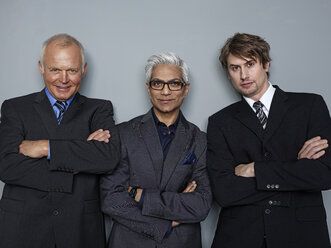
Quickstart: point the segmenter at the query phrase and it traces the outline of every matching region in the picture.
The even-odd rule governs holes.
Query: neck
[[[166,113],[158,111],[154,106],[154,112],[157,117],[159,121],[164,123],[168,126],[169,126],[175,123],[178,117],[179,113],[179,108],[178,110]]]

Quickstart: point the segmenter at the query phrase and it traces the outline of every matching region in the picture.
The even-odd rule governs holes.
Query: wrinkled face
[[[252,58],[241,58],[230,54],[227,60],[228,64],[228,76],[231,81],[234,88],[242,95],[252,99],[255,101],[259,100],[267,90],[269,85],[268,80],[267,73],[269,69],[269,62],[263,66],[259,60]]]
[[[87,64],[83,65],[85,69],[83,74],[81,63],[82,63],[80,51],[79,47],[75,44],[67,46],[56,45],[56,42],[52,41],[54,42],[49,43],[45,50],[44,57],[44,71],[39,60],[39,70],[44,79],[45,86],[54,98],[60,101],[65,101],[71,98],[79,90],[81,81],[84,76],[86,72]]]
[[[147,82],[146,85],[151,102],[153,104],[155,113],[158,117],[165,114],[175,114],[175,115],[179,113],[180,107],[184,99],[187,95],[189,90],[189,84],[188,84],[180,90],[176,91],[171,91],[168,86],[169,85],[164,85],[164,88],[161,90],[155,90],[149,87],[149,82]],[[160,64],[155,67],[152,72],[151,81],[155,80],[159,80],[165,82],[176,80],[183,82],[181,69],[178,66],[166,64]]]

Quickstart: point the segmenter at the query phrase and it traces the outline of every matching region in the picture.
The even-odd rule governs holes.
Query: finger
[[[313,155],[311,158],[315,160],[316,159],[320,158],[321,157],[325,154],[325,151],[323,150]]]
[[[129,186],[128,191],[129,193],[131,191],[133,187]]]
[[[89,141],[93,139],[94,139],[95,136],[99,133],[103,131],[103,129],[99,129],[89,135],[87,139],[87,141]]]
[[[193,182],[190,182],[186,187],[183,192],[183,193],[187,193],[191,191],[190,190],[193,184]]]
[[[320,140],[322,138],[319,136],[317,136],[313,138],[306,141],[301,149],[299,153],[304,151],[310,144]]]
[[[321,140],[319,140],[312,142],[300,150],[298,154],[298,159],[304,158],[308,158],[314,154],[315,153],[322,149],[323,149],[327,148],[324,146],[328,144],[328,141],[325,139]]]
[[[324,144],[317,146],[313,148],[311,148],[307,154],[307,158],[312,158],[313,155],[321,151],[326,149],[328,146],[328,144]]]
[[[104,141],[110,138],[110,136],[109,131],[105,130],[107,131],[103,131],[99,133],[94,136],[93,140]]]

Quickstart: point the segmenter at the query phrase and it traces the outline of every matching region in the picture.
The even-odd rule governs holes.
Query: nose
[[[168,84],[164,85],[164,86],[161,92],[162,95],[170,95],[171,93],[171,91],[169,87],[169,84]]]
[[[68,74],[66,70],[63,70],[60,76],[60,82],[63,83],[67,83],[69,81],[68,78]]]
[[[249,77],[249,73],[247,68],[243,67],[242,67],[240,71],[240,75],[242,80],[244,80],[248,78]]]

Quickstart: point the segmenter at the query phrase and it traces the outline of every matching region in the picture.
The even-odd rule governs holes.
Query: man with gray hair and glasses
[[[119,129],[121,144],[121,161],[115,172],[101,179],[101,188],[102,210],[113,218],[113,224],[108,247],[134,248],[146,248],[165,247],[178,248],[186,247],[201,248],[200,221],[204,220],[209,211],[212,199],[206,168],[206,136],[195,125],[187,121],[180,110],[181,105],[188,94],[190,86],[189,81],[189,71],[185,62],[173,53],[161,53],[150,57],[145,68],[146,74],[146,87],[153,107],[145,114],[119,125]]]
[[[65,34],[60,34],[51,37],[44,43],[39,64],[39,69],[46,87],[40,92],[8,100],[3,103],[1,111],[0,138],[0,179],[5,185],[0,203],[0,248],[105,248],[105,242],[103,218],[100,208],[99,199],[99,175],[109,172],[115,168],[119,160],[119,139],[114,125],[112,105],[110,101],[86,98],[78,93],[82,78],[86,75],[87,64],[84,58],[84,51],[82,45],[72,36]]]

